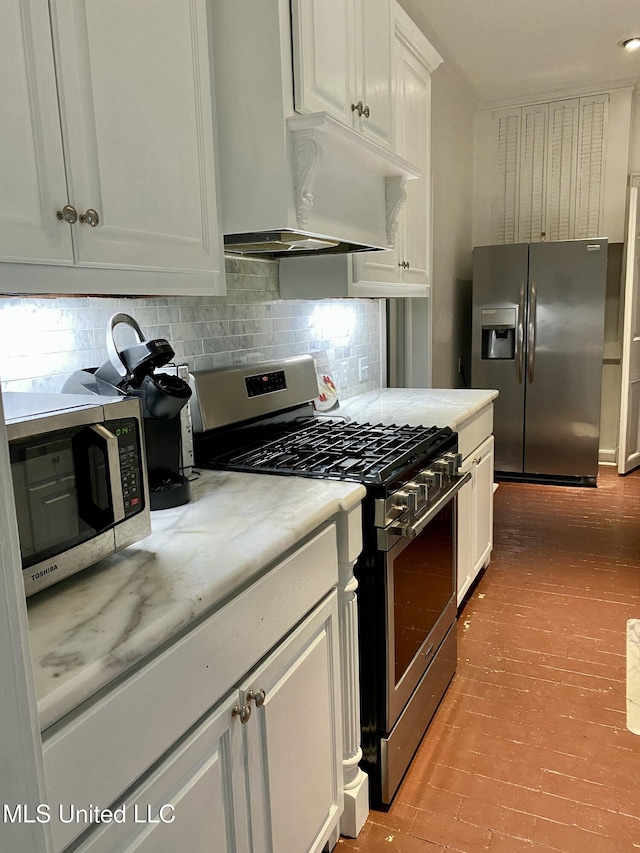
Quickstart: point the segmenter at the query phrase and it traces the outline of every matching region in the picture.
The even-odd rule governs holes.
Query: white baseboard
[[[609,465],[613,465],[617,464],[617,452],[615,448],[611,449],[599,448],[599,464]]]

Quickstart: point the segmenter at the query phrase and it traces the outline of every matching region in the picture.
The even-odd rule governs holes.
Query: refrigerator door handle
[[[537,292],[535,282],[532,282],[531,287],[529,312],[528,333],[527,371],[528,383],[534,382],[535,362],[536,326],[537,298]]]
[[[523,281],[520,288],[516,340],[515,364],[517,381],[520,385],[523,381],[524,359],[524,328],[525,306],[525,284]]]

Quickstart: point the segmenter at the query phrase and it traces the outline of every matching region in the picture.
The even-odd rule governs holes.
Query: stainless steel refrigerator
[[[472,388],[495,388],[500,392],[494,406],[495,470],[504,478],[595,485],[598,460],[607,256],[607,239],[597,239],[484,246],[473,249]]]

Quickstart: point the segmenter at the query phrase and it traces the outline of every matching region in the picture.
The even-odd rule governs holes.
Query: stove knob
[[[443,455],[443,460],[446,461],[449,475],[453,476],[457,474],[462,463],[462,458],[460,453],[448,452]]]
[[[427,469],[419,474],[418,480],[426,485],[427,489],[432,488],[439,489],[443,483],[443,476],[441,471],[433,469]]]
[[[454,474],[455,470],[454,465],[455,461],[453,458],[449,458],[452,454],[444,454],[435,464],[442,472],[446,476],[450,476]]]
[[[409,510],[411,512],[417,512],[419,500],[418,488],[417,484],[409,483],[405,488],[397,492],[394,497],[394,506],[403,511]]]

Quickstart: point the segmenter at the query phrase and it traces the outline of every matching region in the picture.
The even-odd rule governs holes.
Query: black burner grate
[[[232,452],[215,462],[215,466],[234,470],[263,472],[354,481],[364,483],[387,483],[392,476],[418,460],[429,461],[452,434],[449,428],[348,423],[332,421],[315,421],[307,425],[298,425],[240,452]]]

